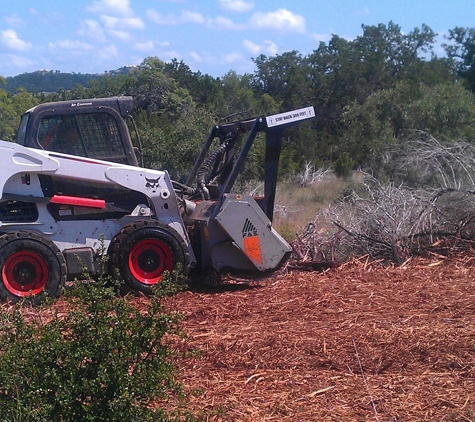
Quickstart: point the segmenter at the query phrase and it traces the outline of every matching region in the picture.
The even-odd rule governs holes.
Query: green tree
[[[215,114],[217,119],[217,123],[221,123],[249,118],[279,112],[279,106],[274,100],[272,96],[266,93],[262,94],[256,93],[251,87],[251,80],[252,76],[248,74],[242,75],[238,75],[235,71],[230,71],[219,80],[220,84],[219,91],[211,104],[209,105]]]
[[[257,69],[251,82],[255,92],[269,94],[286,109],[311,104],[316,108],[317,116],[311,125],[313,133],[303,127],[298,129],[292,143],[296,158],[304,156],[314,162],[321,162],[332,158],[337,159],[341,150],[340,138],[343,134],[342,115],[350,104],[363,104],[370,95],[384,89],[389,89],[400,81],[411,81],[414,85],[429,79],[428,85],[449,80],[451,70],[447,62],[434,58],[426,61],[422,56],[431,52],[435,41],[435,34],[426,24],[406,34],[392,21],[388,25],[362,26],[363,33],[354,40],[348,40],[334,34],[328,43],[321,42],[316,50],[306,57],[294,51],[273,57],[259,56],[255,61]],[[362,157],[368,156],[363,152]]]
[[[444,45],[447,55],[453,60],[454,66],[458,74],[465,82],[471,91],[475,92],[475,28],[468,28],[456,27],[449,31],[449,35],[447,37],[450,43]]]
[[[348,152],[356,165],[365,168],[370,168],[377,174],[387,163],[385,152],[390,148],[397,145],[415,131],[423,131],[438,139],[448,142],[460,139],[475,141],[475,96],[468,90],[457,84],[442,84],[430,86],[408,82],[401,82],[393,88],[378,91],[373,94],[362,104],[355,102],[348,106],[342,116],[344,127],[340,151]]]
[[[345,178],[349,176],[353,165],[353,160],[352,160],[347,152],[343,152],[338,158],[338,159],[334,161],[333,168],[335,172],[335,174],[339,177],[343,177]]]
[[[19,89],[17,93],[13,95],[2,89],[0,89],[0,139],[7,141],[15,141],[21,115],[27,110],[41,102],[37,98],[27,92],[23,89]]]
[[[209,105],[213,103],[218,92],[220,83],[219,79],[214,78],[209,75],[198,72],[194,72],[184,62],[173,59],[172,61],[164,64],[164,74],[173,79],[183,88],[187,89],[194,101],[202,105]]]
[[[287,109],[292,109],[296,105],[291,102],[297,94],[295,91],[301,89],[296,82],[303,82],[300,76],[301,71],[305,67],[302,55],[295,50],[271,57],[261,55],[253,60],[258,68],[250,81],[255,92],[261,95],[268,94],[280,103],[282,108]],[[306,100],[302,98],[298,100],[300,104]]]
[[[459,139],[463,139],[471,142],[475,142],[475,96],[468,90],[458,84],[441,84],[433,87],[423,87],[420,98],[413,102],[409,106],[409,111],[411,118],[411,128],[427,132],[432,136],[442,141],[455,141]]]

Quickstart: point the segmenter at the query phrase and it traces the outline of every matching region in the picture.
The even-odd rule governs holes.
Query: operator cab
[[[44,103],[30,109],[22,116],[17,137],[17,143],[26,147],[74,155],[136,166],[138,163],[126,124],[124,120],[133,108],[133,98],[124,96],[101,99],[93,99]]]

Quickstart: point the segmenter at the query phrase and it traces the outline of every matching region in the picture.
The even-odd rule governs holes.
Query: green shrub
[[[159,292],[148,300],[146,309],[140,310],[127,298],[121,298],[114,294],[114,289],[101,283],[76,283],[70,292],[65,293],[69,296],[67,312],[33,309],[25,319],[25,308],[0,308],[0,421],[64,422],[69,421],[138,421],[171,421],[169,414],[157,406],[157,400],[162,400],[179,391],[179,386],[175,383],[171,349],[163,342],[165,334],[177,332],[178,315],[165,313],[160,299],[168,292],[169,283],[162,284]]]
[[[334,163],[333,168],[335,173],[338,177],[342,177],[346,178],[350,175],[351,169],[354,163],[347,152],[343,152]]]

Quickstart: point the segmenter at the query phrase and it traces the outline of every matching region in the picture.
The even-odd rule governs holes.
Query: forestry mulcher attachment
[[[118,271],[131,291],[149,294],[165,272],[179,269],[185,274],[207,274],[211,279],[225,272],[248,275],[264,274],[278,269],[289,256],[291,249],[287,243],[272,227],[277,170],[284,128],[315,116],[313,106],[269,117],[260,117],[213,127],[185,184],[172,181],[167,171],[148,169],[139,165],[126,123],[133,106],[132,97],[111,98],[48,103],[32,108],[22,116],[16,143],[0,141],[1,166],[0,173],[0,300],[14,302],[24,299],[37,304],[47,296],[58,297],[66,281],[86,275],[114,274]],[[252,196],[230,193],[254,140],[260,131],[266,134],[265,179],[265,197],[256,200]],[[210,153],[211,144],[218,146]]]

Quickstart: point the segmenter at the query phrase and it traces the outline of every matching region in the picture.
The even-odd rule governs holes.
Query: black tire
[[[170,273],[179,267],[184,268],[185,264],[185,257],[184,250],[177,238],[178,234],[173,234],[170,228],[154,220],[144,220],[126,226],[112,239],[109,251],[113,272],[118,270],[128,289],[137,293],[152,294],[154,286],[161,281],[164,271]]]
[[[0,299],[5,302],[16,303],[21,300],[37,305],[42,303],[47,297],[58,298],[62,292],[67,276],[67,268],[65,260],[59,248],[50,240],[37,232],[27,231],[16,231],[2,235],[0,239]]]

